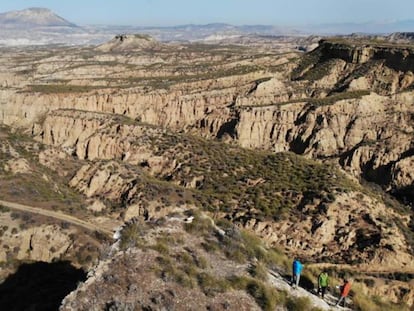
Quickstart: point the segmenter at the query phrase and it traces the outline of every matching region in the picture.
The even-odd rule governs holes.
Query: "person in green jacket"
[[[322,298],[323,299],[324,299],[325,293],[329,285],[329,279],[328,275],[326,271],[324,271],[318,275],[318,294],[321,294]]]

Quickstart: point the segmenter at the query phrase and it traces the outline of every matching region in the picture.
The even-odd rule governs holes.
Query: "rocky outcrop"
[[[59,226],[55,225],[44,225],[40,226],[21,230],[14,227],[8,227],[6,231],[2,233],[2,238],[0,252],[0,261],[7,262],[11,256],[12,257],[19,260],[27,260],[48,262],[67,254],[74,241],[69,238],[68,234],[63,232]]]
[[[102,52],[122,52],[139,49],[151,49],[156,48],[161,46],[161,43],[157,42],[155,39],[148,35],[142,34],[120,34],[110,41],[101,45],[95,49]]]
[[[291,150],[298,153],[318,158],[334,157],[339,159],[342,165],[356,176],[363,176],[370,180],[398,189],[397,182],[390,182],[396,178],[405,179],[404,187],[410,184],[411,174],[407,171],[409,166],[404,164],[411,155],[413,127],[410,114],[404,111],[411,110],[411,101],[405,99],[412,94],[407,93],[402,96],[398,95],[393,99],[373,94],[352,100],[342,100],[330,105],[316,107],[308,103],[300,103],[243,109],[239,112],[240,118],[236,126],[236,137],[241,146],[249,148],[269,149],[278,152]],[[406,173],[401,172],[405,167]]]
[[[225,310],[261,310],[259,306],[248,292],[237,288],[233,289],[228,285],[224,287],[226,278],[246,275],[246,266],[218,256],[215,252],[207,252],[197,246],[202,242],[197,233],[190,235],[182,229],[182,215],[166,220],[163,225],[164,231],[157,228],[146,233],[142,241],[146,246],[131,247],[126,251],[119,250],[119,242],[113,246],[111,258],[102,261],[94,269],[89,272],[88,280],[64,299],[60,308],[61,311],[82,310],[131,310],[145,308],[155,310],[180,309],[187,309],[198,310],[202,309]],[[155,250],[157,238],[162,239],[166,237],[170,242],[180,236],[180,243],[172,246],[169,241],[165,245],[166,253],[162,254]],[[138,223],[139,231],[147,231],[147,225]]]
[[[349,45],[345,43],[344,44],[322,40],[321,40],[319,45],[319,49],[322,49],[322,53],[324,57],[339,58],[345,60],[346,62],[360,64],[364,63],[370,60],[374,57],[375,53],[375,49],[371,46]]]
[[[26,159],[19,158],[21,159],[10,159],[4,167],[4,171],[9,172],[10,172],[13,174],[22,174],[30,172],[31,169],[30,168],[29,164]]]
[[[408,47],[401,47],[378,43],[365,43],[362,39],[362,44],[358,42],[353,45],[352,40],[349,42],[338,42],[326,40],[321,40],[319,47],[322,51],[323,58],[339,58],[344,60],[347,62],[357,64],[362,64],[372,60],[385,60],[386,66],[394,70],[406,72],[410,71],[414,72],[414,50]]]
[[[380,266],[382,271],[394,271],[397,265],[401,271],[414,271],[414,258],[411,254],[410,247],[406,242],[405,237],[397,224],[403,222],[405,227],[410,220],[408,215],[404,216],[394,212],[382,204],[360,193],[337,194],[334,202],[322,206],[318,203],[306,205],[302,211],[300,222],[288,220],[275,223],[251,219],[245,223],[246,227],[254,231],[270,244],[282,246],[290,252],[296,253],[308,259],[316,256],[318,261],[328,262],[332,261],[337,263],[345,260],[364,271],[376,271]],[[341,253],[347,255],[341,259],[336,257]],[[390,217],[387,221],[382,217],[385,213]]]

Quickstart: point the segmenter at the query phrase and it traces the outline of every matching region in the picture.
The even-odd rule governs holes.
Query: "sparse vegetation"
[[[60,93],[78,93],[91,92],[89,91],[105,88],[105,86],[101,86],[81,85],[57,84],[37,84],[35,85],[29,85],[29,91],[31,92],[35,92],[47,94]]]
[[[268,268],[260,262],[258,262],[251,267],[249,271],[252,277],[256,278],[263,281],[266,281],[268,277]]]
[[[290,311],[315,311],[319,310],[317,308],[313,308],[311,304],[309,299],[305,297],[297,298],[290,297],[287,299],[286,306],[287,310]]]
[[[331,70],[336,63],[336,59],[331,59],[324,61],[316,64],[310,69],[305,72],[300,78],[302,80],[307,80],[311,82],[322,79],[324,77],[328,75],[331,71]],[[299,79],[298,77],[295,79]]]
[[[147,230],[147,226],[144,222],[140,221],[139,222],[131,223],[128,224],[122,229],[120,243],[120,248],[124,250],[131,247],[137,247],[141,246],[142,247],[145,243],[143,238]]]
[[[246,150],[189,136],[179,135],[166,135],[153,142],[159,146],[158,155],[171,154],[171,149],[175,149],[174,153],[188,169],[186,175],[177,175],[173,177],[177,180],[190,180],[198,176],[203,176],[203,180],[199,184],[194,192],[194,197],[203,208],[213,212],[219,209],[229,212],[236,205],[240,208],[249,210],[252,217],[284,218],[299,202],[299,198],[303,193],[307,200],[311,201],[315,198],[329,200],[335,192],[356,189],[358,187],[332,166],[305,159],[292,153],[283,153],[273,154],[265,152]],[[222,154],[226,154],[226,162],[222,158]],[[257,182],[254,186],[248,184]],[[185,158],[185,154],[190,156]]]
[[[5,213],[10,212],[10,209],[7,207],[0,204],[0,213]]]
[[[360,311],[367,311],[365,310],[374,311],[380,311],[384,310],[395,311],[407,311],[410,309],[402,303],[398,304],[388,303],[390,302],[384,302],[381,298],[377,296],[371,297],[367,295],[360,289],[354,285],[354,291],[353,289],[354,294],[352,298],[353,303],[355,310]]]
[[[268,311],[274,310],[276,306],[284,303],[285,299],[285,294],[278,292],[274,289],[266,285],[262,282],[252,278],[244,277],[237,277],[235,276],[228,279],[232,287],[240,290],[244,290],[252,296],[256,301],[256,302],[263,310]]]
[[[304,55],[298,60],[298,64],[296,68],[292,71],[291,76],[291,80],[296,80],[300,78],[306,71],[310,69],[318,63],[322,55],[322,52],[320,48],[319,48],[314,51],[309,52]]]
[[[359,91],[354,91],[344,92],[336,94],[334,94],[324,98],[318,98],[312,99],[308,102],[315,106],[322,106],[331,105],[341,100],[358,99],[362,97],[370,94],[370,91],[366,90],[357,90]]]

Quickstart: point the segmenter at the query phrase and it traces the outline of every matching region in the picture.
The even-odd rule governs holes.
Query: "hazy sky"
[[[172,25],[192,23],[200,24],[216,22],[222,22],[236,24],[301,25],[311,23],[329,23],[383,21],[414,19],[414,0],[0,0],[0,12],[23,9],[30,7],[44,7],[52,10],[69,21],[82,25],[89,24],[147,25]]]

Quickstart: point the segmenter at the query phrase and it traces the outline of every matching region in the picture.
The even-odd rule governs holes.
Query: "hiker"
[[[318,275],[318,295],[322,295],[322,299],[324,299],[325,293],[329,285],[329,279],[328,275],[326,271],[324,271]]]
[[[292,286],[295,288],[299,286],[300,277],[301,271],[302,273],[303,266],[299,260],[298,258],[295,258],[293,262],[292,269]]]
[[[340,297],[335,305],[336,306],[340,305],[340,304],[343,300],[343,307],[345,307],[345,304],[346,298],[348,295],[350,291],[351,285],[350,281],[344,279],[344,283],[340,288]]]

